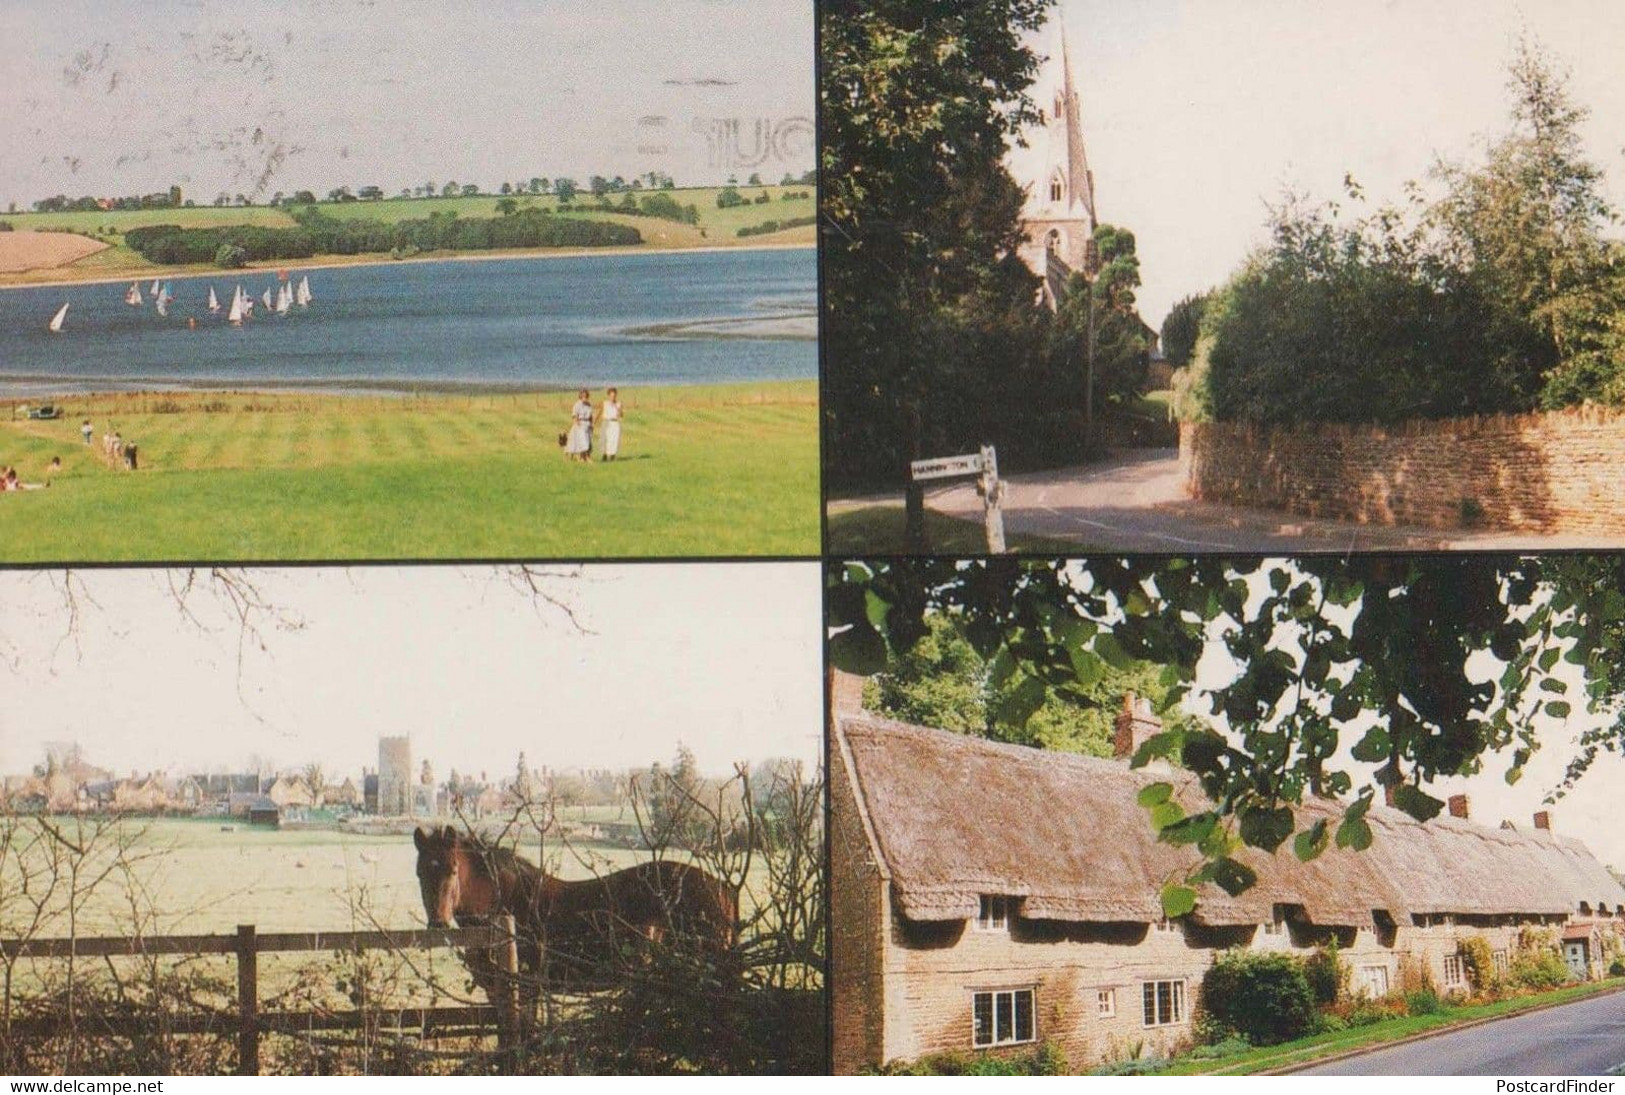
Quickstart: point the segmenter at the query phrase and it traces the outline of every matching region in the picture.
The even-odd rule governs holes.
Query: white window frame
[[[975,921],[975,930],[983,932],[1008,932],[1011,920],[1010,911],[1012,901],[1007,895],[980,895],[978,914]]]
[[[1117,1014],[1116,997],[1116,987],[1102,988],[1096,990],[1097,997],[1096,1004],[1096,1017],[1102,1019],[1115,1018]]]
[[[1036,985],[1008,988],[973,990],[971,994],[970,1025],[972,1049],[988,1049],[1007,1046],[1029,1044],[1038,1041],[1038,1030],[1036,1000]],[[980,1041],[977,1020],[977,1002],[982,997],[988,998],[990,1011],[990,1040]],[[1026,996],[1029,1029],[1027,1038],[1019,1037],[1017,997]],[[999,1004],[1002,997],[1008,1000],[1009,1038],[999,1037]]]
[[[1141,981],[1142,1027],[1149,1029],[1183,1025],[1187,1018],[1187,982],[1185,978]],[[1163,996],[1164,985],[1168,988],[1167,1009],[1168,1018],[1164,1019]],[[1151,1015],[1146,1013],[1149,1002]],[[1151,1000],[1146,1000],[1149,992]]]
[[[1361,965],[1358,969],[1360,990],[1374,999],[1387,995],[1390,989],[1389,971],[1387,966],[1382,964]],[[1374,982],[1380,981],[1380,986]]]
[[[1509,972],[1510,964],[1509,952],[1505,949],[1493,950],[1491,955],[1492,969],[1497,975],[1505,976]]]
[[[1286,935],[1286,920],[1278,911],[1272,912],[1271,918],[1262,924],[1262,935],[1266,937],[1280,937]]]
[[[1443,978],[1445,987],[1449,988],[1468,985],[1465,969],[1465,964],[1462,954],[1458,953],[1443,956]],[[1451,974],[1454,968],[1454,976]]]

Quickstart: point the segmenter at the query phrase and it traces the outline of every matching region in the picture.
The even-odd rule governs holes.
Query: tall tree
[[[1015,327],[1018,301],[1030,306],[1037,283],[1013,255],[1023,235],[1018,219],[1024,196],[1003,165],[1008,143],[1037,115],[1028,93],[1039,61],[1022,40],[1041,25],[1051,0],[832,0],[821,5],[821,219],[825,277],[824,357],[827,363],[824,411],[829,473],[837,482],[905,478],[907,462],[944,443],[973,444],[979,416],[968,418],[1032,338],[1030,319]]]

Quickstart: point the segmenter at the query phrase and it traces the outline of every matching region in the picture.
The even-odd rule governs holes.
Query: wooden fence
[[[239,1074],[258,1075],[260,1034],[355,1030],[374,1026],[442,1037],[496,1030],[500,1044],[510,1042],[517,1017],[517,1000],[508,1000],[505,1007],[481,1005],[260,1013],[258,995],[258,958],[259,954],[451,948],[489,948],[511,991],[517,986],[518,954],[513,918],[507,915],[490,927],[349,932],[259,933],[254,925],[239,925],[236,934],[0,940],[0,958],[100,958],[199,955],[234,955],[238,966],[236,1020]],[[175,1034],[215,1033],[220,1029],[220,1014],[166,1015],[165,1028]],[[61,1034],[60,1018],[14,1020],[8,1028],[12,1037],[48,1037]],[[119,1036],[147,1029],[151,1021],[137,1018],[111,1018],[97,1021],[97,1032]]]

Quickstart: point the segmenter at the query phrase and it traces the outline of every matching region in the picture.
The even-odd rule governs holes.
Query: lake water
[[[151,275],[139,282],[146,301],[139,309],[123,302],[128,283],[17,289],[0,292],[0,392],[14,396],[112,390],[274,386],[368,390],[471,387],[524,389],[654,385],[816,378],[816,258],[811,248],[406,263],[288,271],[293,278],[309,276],[314,302],[280,317],[258,306],[255,318],[238,328],[206,310],[211,285],[225,307],[236,284],[257,299],[277,282],[273,271],[248,271],[166,278],[175,297],[167,317],[158,317],[150,299]],[[63,332],[52,335],[46,325],[64,301],[71,304]]]

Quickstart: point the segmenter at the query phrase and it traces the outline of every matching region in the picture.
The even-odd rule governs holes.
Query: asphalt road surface
[[[1368,1053],[1301,1071],[1321,1075],[1462,1075],[1543,1076],[1600,1075],[1625,1067],[1625,993],[1618,992]]]
[[[1007,476],[1004,511],[1007,534],[1013,538],[1023,534],[1068,541],[1097,550],[1184,553],[1222,551],[1242,553],[1405,551],[1448,548],[1522,550],[1599,546],[1583,539],[1367,525],[1309,518],[1275,511],[1197,501],[1187,498],[1176,449],[1143,449],[1123,451],[1097,464]],[[980,523],[984,506],[972,480],[959,480],[927,491],[927,505],[938,512]],[[901,493],[883,497],[831,501],[831,512],[873,504],[901,505]]]

